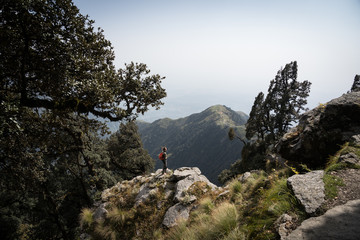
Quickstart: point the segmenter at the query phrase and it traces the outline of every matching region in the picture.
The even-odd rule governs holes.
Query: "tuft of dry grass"
[[[93,217],[93,212],[88,208],[83,208],[80,215],[80,227],[84,229],[86,229],[90,227],[93,223],[94,222]]]

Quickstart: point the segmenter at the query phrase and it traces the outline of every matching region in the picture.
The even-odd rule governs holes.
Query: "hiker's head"
[[[162,151],[166,152],[168,150],[166,149],[168,148],[164,147],[163,146]]]

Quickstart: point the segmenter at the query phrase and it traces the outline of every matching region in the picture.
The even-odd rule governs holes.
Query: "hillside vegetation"
[[[350,93],[328,103],[324,109],[317,108],[304,115],[298,126],[284,136],[279,144],[283,146],[298,137],[306,140],[308,134],[322,136],[324,131],[335,130],[342,138],[337,139],[344,144],[337,148],[330,158],[324,157],[321,164],[324,168],[316,169],[311,164],[307,166],[298,162],[288,161],[274,150],[266,160],[266,168],[262,170],[254,170],[238,175],[226,183],[225,187],[216,187],[203,176],[198,168],[179,168],[162,175],[160,170],[149,175],[139,176],[129,181],[124,181],[104,191],[100,202],[93,209],[84,209],[81,218],[84,239],[210,239],[305,239],[329,239],[339,235],[334,230],[333,221],[337,221],[338,229],[345,239],[356,239],[359,231],[356,220],[349,221],[348,217],[357,216],[355,212],[343,212],[357,210],[350,206],[358,206],[358,200],[345,205],[341,205],[350,200],[360,199],[358,184],[348,184],[359,181],[360,175],[360,139],[358,118],[360,93]],[[344,107],[351,110],[344,118],[337,121],[332,120],[331,128],[327,128],[326,122],[332,118],[334,111],[344,112]],[[340,215],[336,218],[328,216],[335,205]],[[312,221],[316,222],[320,235],[311,229],[312,224],[301,225]],[[316,152],[320,150],[298,141],[299,145]],[[343,121],[347,121],[347,125],[343,126]],[[296,158],[300,154],[295,152]]]
[[[81,225],[85,233],[81,236],[85,239],[162,239],[192,240],[231,239],[235,240],[248,239],[279,239],[281,234],[286,230],[285,236],[300,225],[302,221],[314,215],[305,211],[304,207],[289,185],[289,177],[295,174],[296,170],[289,168],[272,169],[269,171],[255,170],[238,176],[229,182],[222,188],[215,188],[205,179],[200,179],[187,186],[180,194],[178,189],[184,180],[178,172],[193,170],[189,168],[184,168],[162,175],[160,170],[152,174],[135,178],[130,181],[124,181],[102,193],[102,203],[95,209],[84,209],[81,216]],[[338,153],[334,155],[325,172],[323,179],[325,185],[324,192],[325,197],[319,206],[316,215],[320,215],[327,210],[327,203],[337,198],[337,189],[344,184],[341,178],[337,178],[332,175],[334,168],[339,169],[341,157],[352,152],[360,160],[360,143],[350,143],[341,148]],[[351,168],[360,169],[359,162],[355,164],[341,163],[341,169],[347,169]],[[192,178],[190,174],[182,177]],[[170,214],[172,208],[177,209]],[[317,191],[314,195],[322,193]]]
[[[169,155],[168,163],[169,167],[173,169],[184,166],[197,166],[213,183],[218,183],[217,178],[220,172],[224,169],[229,167],[231,163],[241,158],[242,143],[229,141],[227,134],[230,127],[235,128],[239,135],[244,136],[245,132],[245,124],[247,120],[247,115],[241,112],[236,112],[225,106],[221,105],[215,105],[199,113],[191,115],[187,117],[175,120],[167,118],[158,120],[150,124],[142,122],[138,122],[139,130],[144,147],[153,158],[157,160],[157,168],[161,168],[161,163],[157,157],[160,151],[161,146],[167,146]]]

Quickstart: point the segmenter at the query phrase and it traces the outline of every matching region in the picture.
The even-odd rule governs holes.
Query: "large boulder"
[[[304,207],[306,212],[309,214],[315,213],[318,208],[324,203],[325,199],[325,191],[323,179],[324,172],[322,169],[317,171],[313,171],[305,174],[293,175],[292,177],[288,178],[287,182],[289,186],[293,191],[296,197],[301,203]]]
[[[281,239],[292,240],[317,239],[337,239],[358,240],[360,235],[360,200],[354,200],[346,203],[329,210],[322,216],[310,218],[302,222],[301,226],[299,227],[286,237]]]
[[[325,104],[322,104],[316,108],[303,114],[299,120],[298,126],[294,128],[282,137],[276,147],[276,151],[285,159],[305,164],[313,168],[322,167],[326,164],[329,155],[333,155],[344,142],[351,141],[351,137],[360,133],[360,92],[351,92],[333,100]]]
[[[177,225],[180,220],[187,220],[189,217],[190,207],[186,205],[180,204],[182,203],[178,203],[168,209],[164,217],[162,224],[168,228],[170,228],[176,225]]]
[[[218,187],[212,183],[203,175],[201,175],[201,171],[197,168],[193,168],[186,167],[182,168],[181,168],[174,171],[173,178],[177,179],[178,180],[175,186],[175,192],[174,201],[177,202],[182,201],[183,199],[186,195],[186,193],[190,186],[191,186],[196,182],[204,182],[213,190],[214,190]]]

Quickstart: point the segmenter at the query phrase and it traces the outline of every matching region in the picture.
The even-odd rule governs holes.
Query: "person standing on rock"
[[[165,174],[167,170],[167,152],[166,154],[167,149],[166,147],[162,147],[162,151],[159,155],[159,159],[163,162],[163,169],[162,174]]]

